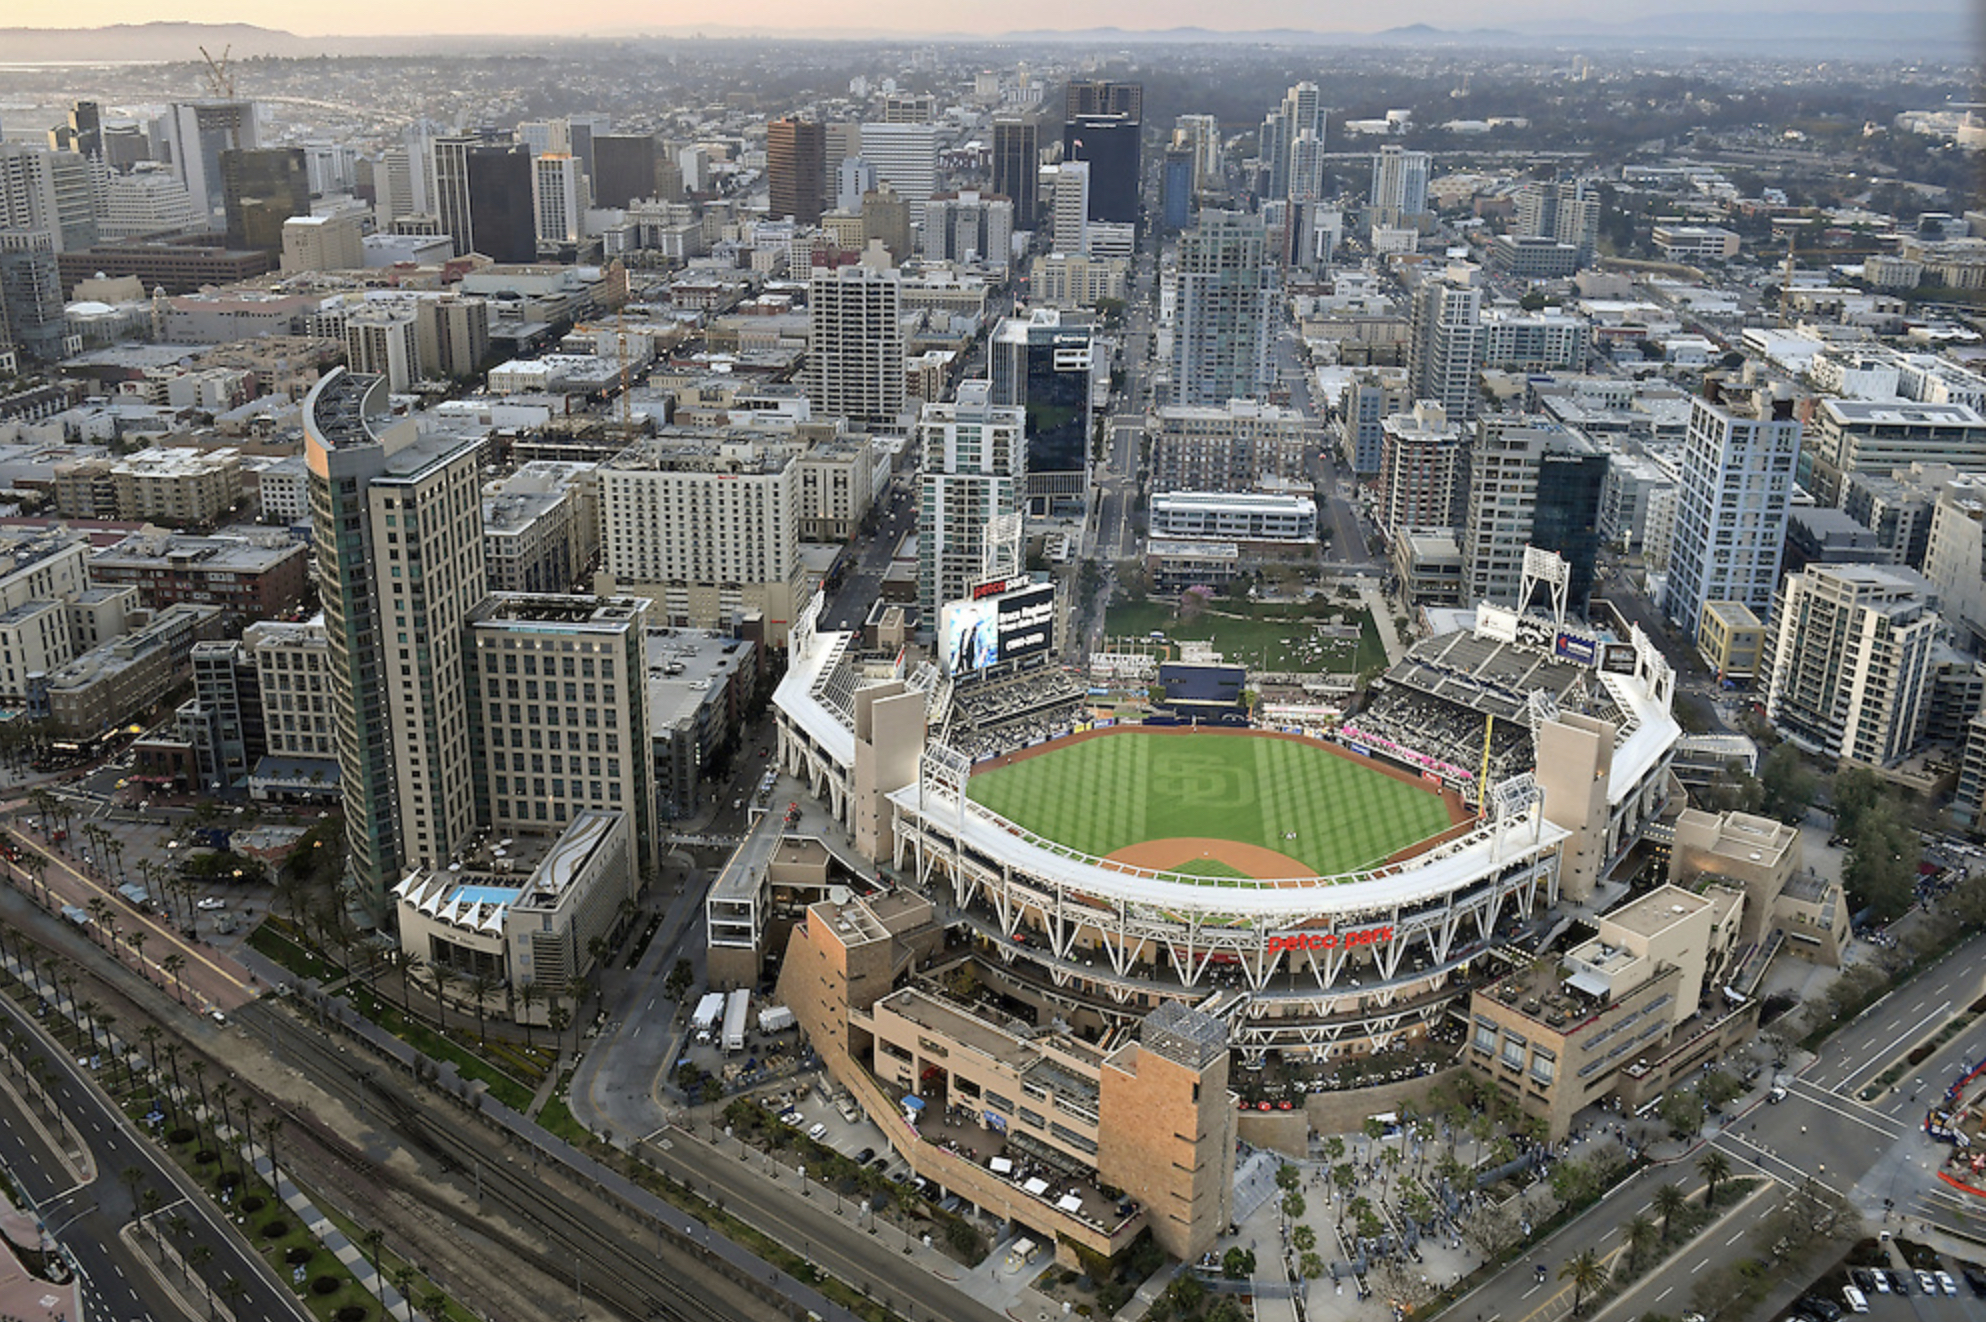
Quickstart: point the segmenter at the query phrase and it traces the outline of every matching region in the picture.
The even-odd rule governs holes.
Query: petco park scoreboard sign
[[[1394,939],[1395,929],[1390,925],[1381,925],[1336,932],[1305,931],[1275,934],[1270,937],[1268,947],[1269,952],[1329,950],[1372,946],[1387,943]]]

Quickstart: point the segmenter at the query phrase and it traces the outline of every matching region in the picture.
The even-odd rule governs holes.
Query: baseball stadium
[[[978,676],[861,652],[858,636],[796,625],[778,695],[779,769],[812,792],[891,879],[929,898],[1011,972],[1086,1022],[1130,1023],[1159,1003],[1238,999],[1232,1043],[1246,1056],[1361,1053],[1428,1030],[1464,998],[1482,955],[1560,922],[1560,900],[1582,902],[1672,793],[1672,673],[1646,638],[1611,639],[1559,620],[1482,605],[1465,627],[1422,639],[1379,679],[1364,707],[1328,740],[1258,727],[1090,727],[1080,681],[1047,659]]]

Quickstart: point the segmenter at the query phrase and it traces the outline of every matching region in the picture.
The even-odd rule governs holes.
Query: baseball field
[[[1463,807],[1405,773],[1387,770],[1317,741],[1257,731],[1188,731],[1132,728],[1093,732],[1009,755],[972,774],[967,790],[969,798],[1029,831],[1078,851],[1132,864],[1217,879],[1331,875],[1371,867],[1463,820]]]

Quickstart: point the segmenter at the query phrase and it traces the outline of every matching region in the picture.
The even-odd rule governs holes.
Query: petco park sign
[[[1390,925],[1352,929],[1341,933],[1319,932],[1298,932],[1271,935],[1267,949],[1271,952],[1299,950],[1324,950],[1370,946],[1390,942],[1394,937],[1394,928]]]

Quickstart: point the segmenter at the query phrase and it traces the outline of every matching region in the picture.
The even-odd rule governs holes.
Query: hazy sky
[[[703,22],[728,27],[982,32],[1098,26],[1147,29],[1194,25],[1227,29],[1290,27],[1329,31],[1369,31],[1418,22],[1447,27],[1491,26],[1570,16],[1590,22],[1626,19],[1666,10],[1883,12],[1901,9],[1953,12],[1966,0],[1676,0],[1629,0],[1604,7],[1560,0],[1514,0],[1486,9],[1474,0],[1405,0],[1379,5],[1331,0],[1235,0],[1212,6],[1201,0],[1125,0],[1114,4],[1071,6],[1058,0],[1010,0],[934,6],[926,0],[845,0],[828,7],[815,0],[761,0],[746,7],[674,0],[600,0],[574,8],[527,0],[348,0],[334,5],[300,6],[285,0],[101,0],[81,5],[70,0],[8,0],[0,9],[0,24],[30,27],[74,27],[154,21],[243,22],[310,35],[466,32],[552,33],[578,23],[591,33],[691,27]]]

